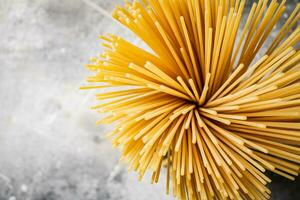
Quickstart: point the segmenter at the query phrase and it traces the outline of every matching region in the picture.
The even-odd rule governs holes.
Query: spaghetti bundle
[[[152,173],[152,182],[158,182],[161,170],[166,169],[166,189],[168,194],[172,188],[173,195],[181,199],[269,199],[271,191],[265,186],[272,181],[263,173],[268,170],[292,180],[297,176],[300,169],[300,53],[297,46],[300,39],[300,28],[298,24],[300,16],[300,3],[296,6],[261,58],[257,56],[271,32],[285,11],[285,0],[278,2],[274,0],[260,0],[252,5],[244,23],[243,15],[246,0],[145,0],[130,2],[126,1],[124,7],[117,6],[112,16],[133,32],[152,49],[145,50],[115,35],[101,36],[105,49],[103,54],[96,58],[86,67],[95,73],[86,80],[92,84],[81,89],[99,89],[99,94],[95,97],[102,102],[92,108],[108,115],[96,123],[101,124],[114,124],[114,129],[109,135],[112,139],[113,145],[121,148],[122,158],[128,162],[131,170],[138,171],[140,180],[148,169]]]

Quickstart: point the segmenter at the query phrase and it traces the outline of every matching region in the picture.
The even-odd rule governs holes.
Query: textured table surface
[[[78,91],[79,86],[84,85],[84,78],[89,74],[83,67],[90,57],[102,51],[97,38],[98,34],[111,33],[118,34],[135,43],[139,42],[134,36],[108,17],[115,4],[122,0],[93,0],[95,5],[88,0],[0,0],[0,118],[0,200],[129,200],[167,200],[172,198],[164,195],[164,179],[160,184],[152,186],[149,182],[149,177],[145,177],[140,184],[135,173],[128,173],[124,164],[118,162],[119,155],[118,150],[113,150],[110,145],[103,137],[110,127],[106,126],[96,126],[95,122],[99,116],[88,108],[95,103],[92,91]],[[272,176],[274,180],[270,187],[273,191],[272,200],[295,200],[300,199],[300,178],[293,183],[277,176]],[[296,4],[297,0],[288,0],[288,10]]]

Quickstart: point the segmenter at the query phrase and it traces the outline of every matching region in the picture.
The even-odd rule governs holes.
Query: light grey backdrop
[[[152,186],[149,182],[149,177],[145,177],[143,183],[138,183],[135,173],[127,173],[126,168],[118,162],[119,155],[118,151],[111,148],[110,143],[103,138],[109,127],[94,125],[99,116],[88,108],[94,104],[93,91],[78,91],[79,86],[84,85],[84,78],[89,74],[83,67],[88,61],[89,57],[96,55],[102,51],[97,38],[97,34],[110,33],[118,34],[135,43],[139,42],[134,36],[108,17],[115,3],[121,3],[121,0],[93,0],[94,5],[88,0],[0,0],[0,200],[153,200],[172,199],[164,195],[164,180],[158,185]],[[271,185],[273,191],[272,200],[291,200],[299,199],[300,181],[292,183],[274,175],[275,181]],[[288,0],[288,10],[296,4],[297,0]]]

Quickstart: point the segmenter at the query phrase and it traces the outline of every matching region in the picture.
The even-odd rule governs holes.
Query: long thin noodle
[[[292,180],[300,173],[300,70],[299,66],[300,54],[299,49],[300,29],[298,25],[300,17],[300,4],[299,2],[263,56],[259,59],[257,56],[266,40],[270,37],[270,33],[285,11],[285,1],[261,0],[253,4],[249,14],[243,15],[246,0],[136,0],[132,2],[126,1],[124,8],[118,5],[112,15],[119,22],[132,31],[146,43],[152,52],[146,51],[115,35],[99,36],[103,41],[104,53],[94,59],[85,67],[94,74],[86,79],[90,84],[80,89],[93,89],[97,91],[96,97],[101,103],[92,107],[99,112],[108,112],[107,116],[97,122],[97,124],[107,124],[114,123],[115,128],[109,135],[114,146],[120,147],[122,152],[122,160],[127,161],[132,169],[138,172],[140,180],[148,169],[153,171],[152,183],[159,181],[161,171],[166,167],[167,195],[173,190],[173,195],[181,199],[270,199],[270,191],[266,186],[271,180],[263,173],[268,170]],[[246,15],[245,23],[241,22]]]

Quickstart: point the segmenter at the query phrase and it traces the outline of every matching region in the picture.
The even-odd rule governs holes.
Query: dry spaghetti
[[[86,80],[92,84],[81,89],[99,89],[100,93],[95,96],[101,103],[93,107],[99,112],[108,113],[108,116],[98,121],[99,124],[114,124],[114,131],[108,135],[112,138],[113,145],[121,148],[122,158],[130,163],[130,169],[137,171],[141,179],[147,170],[153,171],[152,182],[158,182],[162,168],[166,167],[167,193],[172,189],[174,195],[181,199],[269,199],[271,191],[265,186],[272,181],[263,173],[268,170],[292,180],[300,170],[300,53],[297,46],[300,39],[300,29],[298,25],[300,14],[298,4],[268,48],[263,57],[257,59],[257,56],[274,27],[285,11],[285,0],[280,2],[263,0],[254,3],[245,22],[241,23],[246,0],[144,0],[131,2],[126,1],[124,7],[117,6],[112,16],[133,32],[147,44],[152,51],[146,51],[115,35],[101,36],[105,50],[103,54],[93,59],[87,68],[95,73]],[[110,88],[109,93],[101,90],[106,88]]]

